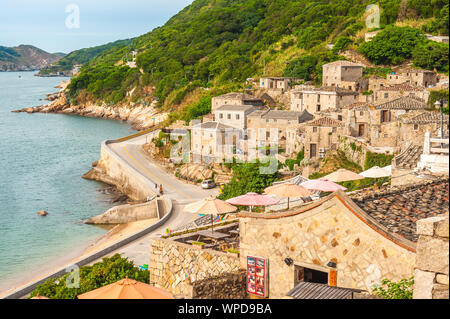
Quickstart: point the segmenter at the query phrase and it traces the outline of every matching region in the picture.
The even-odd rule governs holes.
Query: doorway
[[[317,145],[315,144],[310,144],[310,158],[315,158],[317,155]]]
[[[365,135],[365,125],[363,124],[359,124],[358,129],[358,136],[361,137]]]
[[[315,283],[328,284],[329,280],[327,272],[320,271],[313,269],[296,265],[295,268],[295,281],[294,279],[295,286],[302,282],[310,282]]]

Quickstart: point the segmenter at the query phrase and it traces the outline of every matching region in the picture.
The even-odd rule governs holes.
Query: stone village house
[[[212,98],[212,106],[211,110],[213,114],[217,108],[226,105],[249,105],[263,107],[263,100],[261,99],[245,93],[238,93],[232,92],[223,95]]]
[[[390,83],[395,84],[399,84],[406,83],[411,85],[418,86],[426,88],[436,86],[439,80],[437,75],[435,72],[427,70],[410,70],[397,74],[393,73],[387,75],[387,79]]]
[[[348,61],[340,60],[323,65],[323,76],[322,85],[326,87],[329,86],[343,88],[350,90],[356,91],[365,90],[367,86],[366,79],[363,78],[363,71],[364,67],[362,65]]]
[[[343,122],[339,121],[327,117],[324,117],[305,123],[299,127],[287,130],[287,139],[286,146],[287,154],[297,153],[304,148],[305,152],[305,158],[317,158],[325,156],[325,153],[330,150],[336,150],[339,142],[340,136],[344,135],[345,131]]]
[[[320,88],[309,88],[293,90],[291,93],[291,103],[290,110],[300,112],[305,110],[312,114],[313,114],[330,109],[338,109],[354,103],[358,101],[359,92],[357,92],[337,87],[322,87]]]
[[[449,184],[447,179],[395,188],[385,188],[371,194],[359,193],[350,195],[339,191],[312,203],[306,204],[291,211],[267,214],[247,213],[240,213],[240,257],[241,267],[245,269],[247,256],[254,256],[268,259],[269,279],[269,298],[282,298],[289,291],[302,282],[312,282],[326,284],[333,286],[358,289],[369,291],[383,279],[396,281],[413,276],[416,259],[416,251],[423,248],[417,244],[416,220],[448,213]]]

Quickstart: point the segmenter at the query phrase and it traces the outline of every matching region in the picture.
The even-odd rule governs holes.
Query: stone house
[[[258,145],[264,145],[269,146],[271,140],[275,140],[273,134],[277,134],[278,145],[280,149],[285,149],[286,145],[286,133],[289,128],[297,128],[300,124],[313,119],[314,117],[306,111],[300,112],[274,110],[270,110],[258,111],[254,111],[248,115],[247,120],[248,138],[256,141]]]
[[[439,80],[438,76],[435,72],[427,70],[422,70],[419,69],[415,70],[410,70],[397,74],[395,73],[387,75],[387,80],[391,83],[397,84],[406,83],[416,86],[424,87],[426,88],[436,86]]]
[[[326,152],[330,150],[336,150],[340,137],[344,135],[345,131],[344,123],[327,117],[323,117],[303,124],[299,130],[297,135],[293,137],[289,134],[287,144],[294,145],[294,149],[298,150],[304,148],[305,152],[305,158],[315,158],[324,157]],[[296,148],[295,145],[299,145]]]
[[[424,110],[429,107],[421,100],[410,97],[401,97],[392,100],[380,102],[373,105],[370,109],[370,120],[371,120],[369,137],[371,145],[375,147],[396,147],[400,146],[399,126],[400,127],[399,117],[411,111]]]
[[[322,88],[305,89],[295,90],[291,95],[291,103],[290,110],[300,112],[305,110],[312,114],[313,114],[330,109],[338,109],[354,103],[358,101],[359,92],[357,92],[337,87],[320,87]]]
[[[291,77],[262,77],[264,78],[260,78],[260,88],[264,89],[273,90],[280,90],[284,92],[288,91],[290,89],[290,85],[291,83],[297,81]]]
[[[214,111],[214,118],[216,122],[233,127],[238,129],[245,130],[247,127],[247,116],[253,112],[259,109],[251,105],[225,105],[218,108]]]
[[[239,147],[240,143],[243,139],[243,132],[240,130],[233,127],[216,122],[198,123],[192,127],[191,140],[191,151],[194,163],[221,163],[223,160],[233,156],[235,149]]]
[[[344,120],[346,127],[346,135],[359,138],[368,139],[369,137],[371,122],[371,116],[370,107],[369,103],[362,102],[358,102],[347,106],[343,108],[343,114]]]
[[[211,112],[214,113],[216,109],[222,106],[227,105],[249,105],[263,107],[263,102],[262,100],[251,95],[244,93],[240,93],[232,92],[226,94],[214,97],[212,100]]]
[[[415,232],[417,219],[433,217],[448,210],[448,179],[427,184],[418,184],[400,188],[385,188],[368,195],[359,192],[350,196],[340,191],[319,200],[286,212],[258,214],[254,213],[240,213],[240,253],[241,267],[245,267],[247,256],[256,256],[269,259],[269,298],[280,298],[302,281],[322,283],[333,286],[371,291],[375,283],[379,285],[382,279],[397,281],[413,276],[415,263],[417,236]],[[432,198],[442,198],[440,203],[433,202]]]
[[[363,78],[363,65],[358,64],[353,62],[340,60],[323,65],[323,74],[322,86],[332,86],[349,89],[354,91],[365,90],[363,83],[361,82]]]
[[[373,95],[374,95],[374,100],[375,102],[383,100],[387,100],[397,98],[404,96],[408,96],[423,100],[423,101],[427,101],[429,96],[429,91],[422,87],[415,86],[405,83],[400,84],[396,84],[388,86],[382,86],[375,91]]]

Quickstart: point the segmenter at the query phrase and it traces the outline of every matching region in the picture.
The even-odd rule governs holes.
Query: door
[[[329,280],[329,276],[327,272],[324,272],[313,269],[308,268],[295,265],[295,271],[294,286],[297,286],[299,283],[304,282],[308,282],[326,284],[328,285]]]
[[[363,124],[359,124],[358,131],[358,136],[360,137],[365,135],[365,125]]]
[[[317,157],[317,144],[310,144],[310,158],[314,158]]]

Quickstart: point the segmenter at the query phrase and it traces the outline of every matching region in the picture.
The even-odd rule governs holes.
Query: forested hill
[[[88,62],[94,58],[107,51],[112,48],[118,50],[121,48],[126,47],[132,43],[133,39],[128,39],[124,40],[120,40],[103,45],[87,48],[82,49],[74,51],[66,55],[60,60],[45,67],[41,69],[38,75],[43,76],[47,76],[53,74],[60,74],[60,73],[68,75],[76,65],[82,65]]]
[[[52,54],[40,49],[30,45],[21,45],[16,47],[8,47],[0,46],[0,71],[6,72],[9,71],[30,71],[39,69],[47,65],[60,59],[62,54]]]
[[[165,25],[137,38],[127,47],[114,47],[98,56],[84,66],[80,75],[70,85],[70,98],[75,103],[82,103],[85,99],[103,100],[109,104],[135,102],[144,104],[156,96],[162,106],[172,107],[182,102],[189,93],[198,92],[199,105],[191,105],[188,117],[195,117],[207,111],[206,97],[216,90],[239,89],[248,77],[261,76],[266,65],[266,72],[272,75],[294,75],[307,81],[321,82],[321,64],[344,58],[337,53],[346,48],[358,50],[374,63],[383,65],[396,64],[412,59],[417,67],[433,69],[438,62],[438,70],[448,73],[448,63],[445,59],[449,46],[427,40],[424,34],[448,35],[448,0],[384,0],[374,1],[352,0],[197,0],[169,20]],[[372,29],[367,29],[365,12],[367,5],[377,2],[381,8],[380,28],[385,29],[375,37],[372,45],[364,45],[364,34]],[[124,56],[135,49],[138,53],[136,69],[124,65]],[[126,93],[137,87],[130,99]],[[326,44],[334,44],[334,49],[328,49]],[[200,88],[213,87],[213,92]],[[154,86],[155,90],[148,91]]]

